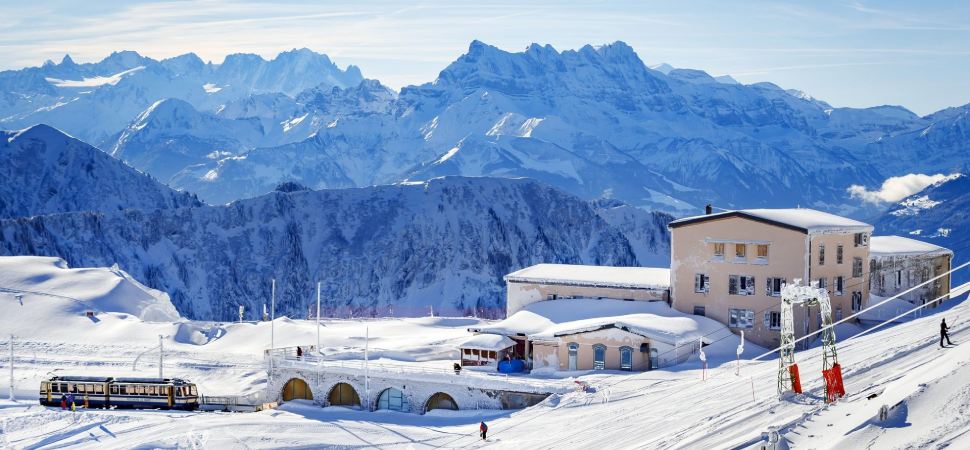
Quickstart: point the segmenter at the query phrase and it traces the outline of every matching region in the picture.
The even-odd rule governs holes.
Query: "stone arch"
[[[458,404],[452,396],[444,392],[437,392],[430,396],[424,405],[424,413],[434,409],[459,410]]]
[[[337,382],[329,391],[327,397],[327,404],[330,406],[340,406],[361,407],[361,401],[360,396],[355,387],[348,383],[344,382]]]
[[[313,396],[312,391],[308,383],[304,380],[297,377],[292,377],[283,386],[281,392],[282,400],[287,401],[304,399],[307,400],[313,400]]]
[[[403,389],[399,389],[393,386],[382,389],[374,399],[373,410],[389,410],[394,411],[407,412],[411,410],[410,399]]]

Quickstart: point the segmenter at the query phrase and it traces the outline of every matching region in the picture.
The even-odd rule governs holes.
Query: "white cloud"
[[[909,174],[896,177],[891,177],[885,180],[879,190],[869,190],[865,187],[860,185],[852,185],[847,190],[852,198],[858,198],[866,202],[874,203],[891,202],[897,202],[911,195],[918,193],[930,185],[954,178],[959,174],[950,175],[938,174],[933,175],[919,174]]]

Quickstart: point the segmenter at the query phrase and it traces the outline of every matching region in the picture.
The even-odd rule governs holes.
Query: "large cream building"
[[[710,213],[671,222],[671,300],[674,308],[683,312],[706,316],[728,325],[736,333],[744,329],[746,338],[759,345],[774,349],[779,344],[781,284],[799,279],[817,283],[829,291],[835,320],[861,308],[868,293],[869,238],[874,227],[861,222],[816,210],[798,208],[794,209],[755,209]],[[796,307],[794,316],[796,338],[820,329],[821,319],[818,308]]]

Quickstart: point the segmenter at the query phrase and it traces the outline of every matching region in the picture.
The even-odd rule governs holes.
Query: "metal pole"
[[[15,335],[11,334],[9,343],[10,357],[10,372],[9,395],[9,401],[15,401],[14,384],[14,336]]]
[[[317,287],[317,309],[316,314],[317,342],[317,346],[316,348],[317,352],[320,352],[320,346],[321,342],[320,333],[320,316],[321,298],[320,296],[321,284],[318,280]]]
[[[365,359],[364,363],[365,373],[365,400],[367,404],[366,408],[369,410],[370,406],[369,397],[369,368],[368,364],[369,358],[369,326],[365,326],[365,351],[364,355]]]
[[[163,337],[160,333],[159,338],[159,378],[161,379],[165,378],[163,376]]]
[[[275,279],[276,278],[272,279],[271,292],[271,349],[275,348]]]

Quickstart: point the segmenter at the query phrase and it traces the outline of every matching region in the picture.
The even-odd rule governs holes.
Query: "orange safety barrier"
[[[792,384],[792,390],[797,394],[802,394],[802,389],[800,383],[800,379],[797,364],[792,364],[789,368]]]
[[[839,364],[835,364],[830,370],[823,370],[823,377],[826,383],[826,400],[831,403],[844,396],[845,396],[845,392],[843,382],[841,371],[841,367]]]

